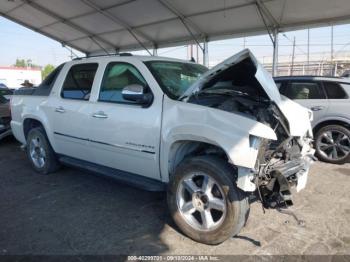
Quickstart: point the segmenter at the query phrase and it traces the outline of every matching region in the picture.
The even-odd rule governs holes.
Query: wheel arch
[[[28,117],[29,118],[24,119],[23,124],[23,129],[24,137],[27,138],[29,131],[34,128],[39,127],[43,127],[45,129],[44,125],[38,120],[37,119]]]
[[[28,116],[24,118],[23,123],[23,130],[24,138],[27,139],[28,134],[30,130],[37,127],[41,127],[43,128],[51,146],[54,148],[53,141],[53,139],[51,135],[50,130],[47,125],[43,124],[46,122],[44,121],[35,116]]]
[[[333,125],[339,125],[347,128],[350,129],[350,123],[346,121],[342,120],[330,119],[321,122],[314,126],[313,131],[314,135],[316,135],[318,131],[322,128],[326,126]]]
[[[226,151],[221,147],[213,143],[206,141],[183,139],[185,140],[177,140],[169,145],[169,149],[166,153],[166,161],[162,161],[167,165],[163,166],[165,173],[165,178],[163,175],[163,179],[167,182],[169,181],[169,177],[174,174],[176,168],[181,162],[183,160],[187,157],[191,156],[210,155],[208,154],[214,155],[229,162],[229,157]]]

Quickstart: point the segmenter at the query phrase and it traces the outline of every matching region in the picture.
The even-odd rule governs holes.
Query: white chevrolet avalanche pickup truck
[[[210,70],[200,65],[186,61],[157,57],[145,57],[123,54],[116,56],[80,58],[66,63],[57,68],[36,88],[18,90],[11,100],[12,124],[13,135],[25,146],[29,160],[36,171],[43,174],[55,172],[63,164],[112,177],[124,183],[148,190],[157,191],[167,190],[167,196],[170,213],[178,227],[190,238],[206,244],[217,244],[239,233],[248,218],[250,196],[255,195],[265,208],[280,208],[292,205],[291,188],[295,186],[297,192],[305,187],[310,164],[313,160],[311,121],[311,112],[281,95],[271,77],[257,61],[249,50],[243,50]]]

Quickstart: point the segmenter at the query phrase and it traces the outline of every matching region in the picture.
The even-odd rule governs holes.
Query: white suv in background
[[[275,81],[280,91],[280,93],[306,107],[313,111],[313,118],[312,125],[315,136],[315,146],[317,155],[319,159],[329,163],[340,164],[346,163],[350,161],[350,80],[345,78],[312,76],[288,76],[284,77],[276,77]]]

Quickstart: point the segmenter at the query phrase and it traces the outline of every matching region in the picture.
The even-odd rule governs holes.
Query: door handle
[[[95,118],[99,118],[103,119],[108,118],[108,114],[107,116],[104,112],[99,112],[95,113],[91,116]]]
[[[324,109],[324,107],[322,106],[315,106],[310,108],[312,109],[310,110],[315,111],[319,111]]]
[[[60,106],[56,108],[55,111],[55,112],[64,113],[65,113],[65,109],[61,106]]]

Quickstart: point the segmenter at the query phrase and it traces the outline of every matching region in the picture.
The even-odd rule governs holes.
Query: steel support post
[[[153,56],[158,56],[158,51],[157,53],[158,49],[155,47],[153,50]]]
[[[272,76],[277,76],[278,72],[278,28],[275,28],[273,32],[273,55],[272,72]]]
[[[208,40],[204,41],[203,56],[203,65],[207,67],[209,67],[209,63],[208,50],[208,41],[206,41]]]

